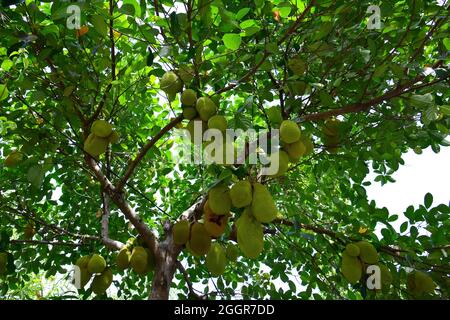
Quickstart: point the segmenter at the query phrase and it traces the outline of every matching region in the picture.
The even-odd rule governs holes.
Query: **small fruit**
[[[148,255],[146,251],[143,247],[139,246],[137,246],[133,248],[132,253],[130,259],[130,265],[135,272],[142,275],[143,274],[147,273],[148,267]]]
[[[290,120],[287,120],[283,121],[280,127],[280,139],[284,142],[288,144],[294,143],[295,142],[299,140],[301,136],[301,132],[299,127],[294,121]]]
[[[106,138],[110,136],[113,132],[113,128],[112,127],[107,121],[103,120],[95,120],[91,127],[91,132],[95,134],[98,137],[102,138]]]
[[[101,295],[105,293],[107,289],[111,286],[113,280],[113,276],[112,272],[110,268],[109,268],[105,270],[99,275],[95,276],[91,285],[91,288],[93,292],[97,295]]]
[[[23,155],[21,152],[17,151],[13,151],[13,152],[9,154],[6,158],[4,162],[4,165],[7,167],[14,167],[18,165],[23,159]]]
[[[120,270],[124,270],[128,268],[130,262],[131,254],[131,253],[128,248],[124,247],[119,252],[116,258],[116,262],[117,266]]]
[[[345,251],[345,253],[352,257],[358,257],[360,254],[360,250],[358,246],[354,244],[350,243],[351,244],[347,244]]]
[[[229,188],[225,185],[221,184],[221,185],[216,186],[211,189],[208,194],[209,206],[213,212],[217,215],[224,215],[229,213],[231,209],[231,200],[229,192]]]
[[[227,129],[227,121],[225,117],[221,115],[214,115],[216,116],[212,116],[208,121],[208,128],[211,129],[216,129],[222,132],[225,132]]]
[[[197,94],[194,90],[190,89],[185,89],[187,90],[184,90],[181,96],[181,101],[183,105],[193,107],[191,106],[195,106],[197,99]]]
[[[169,95],[174,95],[182,90],[183,84],[183,83],[179,77],[173,72],[171,71],[167,71],[160,80],[160,88]]]
[[[288,66],[290,70],[294,73],[294,75],[300,76],[304,74],[306,70],[306,63],[301,59],[297,57],[298,58],[293,58],[288,61]]]
[[[235,244],[229,243],[226,249],[226,256],[229,261],[233,262],[237,261],[238,255],[239,257],[239,252],[237,247]]]
[[[364,262],[368,264],[376,264],[378,261],[378,254],[374,246],[371,244],[365,241],[360,241],[354,244],[359,247],[360,251],[360,259]]]
[[[343,255],[342,253],[341,271],[345,278],[352,284],[354,284],[358,282],[361,278],[362,274],[362,267],[361,263],[357,257],[353,257],[349,255],[344,251]]]
[[[201,256],[207,254],[210,248],[211,244],[211,238],[206,229],[203,223],[194,223],[192,227],[189,241],[187,246],[194,256]]]
[[[208,121],[212,116],[216,114],[217,110],[217,106],[215,104],[210,98],[206,97],[202,97],[197,100],[196,107],[196,109],[202,121]]]
[[[259,222],[264,223],[268,223],[274,220],[277,216],[278,212],[273,199],[270,193],[265,186],[259,183],[253,183],[253,198],[251,207],[251,211],[253,215]]]
[[[238,181],[238,182],[234,184],[230,191],[230,196],[232,203],[233,206],[237,208],[242,208],[250,205],[252,201],[252,187],[250,182],[248,181]]]
[[[269,120],[272,124],[281,124],[283,121],[282,113],[281,112],[281,108],[276,106],[269,108],[266,112],[267,116]]]
[[[223,248],[219,243],[213,243],[211,246],[209,251],[206,257],[206,265],[207,269],[211,272],[212,276],[216,277],[221,275],[224,273],[227,261],[225,250]]]
[[[106,262],[104,258],[100,255],[96,254],[93,254],[89,261],[88,265],[87,267],[89,272],[92,274],[102,273],[106,267]]]
[[[184,245],[188,242],[190,233],[190,228],[189,221],[185,220],[181,220],[174,224],[172,231],[174,243],[178,245]]]
[[[224,215],[217,215],[210,209],[209,204],[209,200],[205,203],[203,212],[204,224],[206,230],[210,236],[217,238],[221,236],[225,231],[228,222],[229,216],[228,214]]]

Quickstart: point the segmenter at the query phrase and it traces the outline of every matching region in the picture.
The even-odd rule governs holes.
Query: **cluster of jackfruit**
[[[407,277],[407,286],[408,290],[412,295],[412,296],[416,298],[420,298],[430,294],[434,293],[436,288],[436,284],[431,277],[427,274],[423,272],[419,271],[414,271],[409,273]]]
[[[322,128],[322,129],[324,144],[328,152],[333,154],[337,152],[339,148],[339,145],[341,141],[341,137],[340,128],[341,124],[339,120],[334,118],[333,118],[326,120]]]
[[[8,267],[8,253],[4,252],[0,252],[0,275],[3,275],[7,273]]]
[[[92,255],[80,257],[76,262],[76,266],[78,266],[80,270],[80,284],[83,289],[91,279],[94,274],[94,277],[91,283],[90,287],[93,292],[98,295],[103,295],[112,283],[113,277],[112,270],[107,265],[106,261],[101,255],[97,254],[92,254]]]
[[[4,166],[9,167],[16,167],[19,163],[23,161],[23,153],[19,151],[13,151],[5,158],[4,162]]]
[[[378,253],[375,247],[368,242],[364,241],[357,242],[348,244],[342,254],[341,271],[344,276],[351,284],[355,284],[360,281],[368,266],[372,265],[376,265],[380,268],[381,284],[381,290],[385,291],[388,290],[392,282],[392,276],[388,268],[383,264],[379,263]]]
[[[182,92],[184,84],[191,82],[194,76],[194,70],[189,66],[181,66],[178,70],[174,71],[168,71],[161,77],[160,82],[160,87],[168,96],[170,101],[174,100],[177,93]]]
[[[149,248],[144,248],[141,244],[134,241],[126,243],[128,244],[120,250],[116,258],[116,264],[119,270],[123,271],[129,268],[135,272],[140,275],[145,275],[154,270],[155,264],[155,260],[153,254]]]
[[[85,141],[84,146],[84,151],[93,157],[97,157],[105,153],[109,144],[112,143],[117,143],[119,139],[118,133],[114,130],[110,123],[104,120],[97,120],[93,122],[91,128],[91,132]]]

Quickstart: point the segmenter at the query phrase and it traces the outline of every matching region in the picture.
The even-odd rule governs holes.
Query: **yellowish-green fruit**
[[[89,256],[83,256],[79,258],[78,258],[76,262],[76,266],[80,267],[81,268],[87,268],[90,260],[92,258]]]
[[[163,91],[172,96],[181,91],[183,87],[183,83],[179,77],[173,72],[171,71],[167,71],[160,80],[160,87]]]
[[[104,258],[100,255],[96,254],[93,254],[89,261],[88,265],[87,267],[89,272],[93,274],[101,273],[105,270],[106,266],[106,262]]]
[[[281,109],[282,108],[278,107],[275,106],[268,109],[267,109],[266,113],[269,120],[272,124],[281,124],[283,120]]]
[[[337,136],[339,135],[339,131],[340,121],[336,119],[332,118],[325,121],[324,125],[322,130],[325,135],[332,136]]]
[[[239,254],[239,252],[237,246],[234,244],[231,243],[227,245],[226,252],[226,256],[229,261],[233,262],[237,261]]]
[[[297,162],[300,158],[304,156],[306,152],[306,147],[303,142],[300,140],[291,144],[287,144],[283,147],[289,156],[289,159],[293,162]]]
[[[194,69],[190,66],[183,66],[179,68],[179,76],[184,83],[189,83],[194,78],[195,74]]]
[[[34,225],[30,223],[29,223],[25,226],[24,231],[24,238],[27,240],[31,240],[35,234],[36,232]]]
[[[359,247],[360,251],[360,259],[364,262],[368,264],[376,264],[378,261],[378,254],[374,246],[371,244],[365,241],[360,241],[354,244]]]
[[[22,153],[18,151],[14,151],[7,156],[4,162],[4,165],[7,167],[14,167],[18,165],[23,159],[23,155]]]
[[[286,142],[284,143],[290,144],[295,142],[299,140],[301,135],[301,131],[299,127],[294,121],[290,120],[286,120],[284,121],[283,121],[280,127],[280,137],[281,141]]]
[[[113,128],[112,127],[107,121],[103,120],[96,120],[92,125],[91,129],[91,133],[95,134],[98,137],[102,138],[106,138],[110,136],[113,132]]]
[[[237,221],[236,220],[238,246],[247,258],[255,259],[259,256],[263,249],[264,245],[264,240],[263,227],[250,213],[248,207]]]
[[[360,250],[358,246],[354,244],[351,243],[346,245],[345,251],[349,256],[354,257],[358,257],[360,253]]]
[[[119,134],[115,131],[113,131],[111,135],[108,138],[109,143],[115,144],[119,142],[120,138]]]
[[[181,101],[183,105],[192,107],[195,106],[197,99],[197,94],[194,90],[190,89],[185,89],[187,90],[184,90],[181,96]]]
[[[361,279],[362,273],[362,266],[360,260],[356,257],[349,256],[344,250],[343,255],[342,253],[341,271],[344,276],[351,284],[355,284],[356,283]]]
[[[227,261],[225,250],[223,248],[219,243],[212,243],[209,251],[206,257],[206,266],[209,271],[210,271],[211,275],[216,277],[221,275],[224,273]]]
[[[84,150],[93,157],[97,157],[102,154],[106,152],[109,142],[107,138],[101,138],[92,133],[91,133],[86,140],[84,146]]]
[[[288,154],[284,151],[282,150],[271,154],[269,158],[270,158],[271,164],[272,166],[276,166],[278,163],[278,168],[276,172],[277,173],[270,175],[273,177],[278,177],[284,175],[287,171],[289,167],[289,162],[290,160]]]
[[[107,268],[109,269],[104,270],[100,275],[95,276],[91,285],[91,288],[94,293],[98,295],[101,295],[105,293],[112,283],[113,279],[113,275],[111,269]]]
[[[301,135],[300,141],[304,144],[305,148],[306,148],[304,156],[306,156],[313,152],[314,148],[314,145],[312,140],[311,137],[306,137],[308,136]]]
[[[233,186],[230,191],[230,196],[232,203],[233,206],[237,208],[242,208],[250,205],[252,201],[252,187],[250,182],[248,181],[237,181]]]
[[[225,132],[227,129],[227,121],[225,117],[221,115],[214,115],[216,116],[212,116],[208,121],[208,128],[211,129],[216,129],[222,132]]]
[[[304,74],[306,70],[306,64],[302,59],[298,58],[291,58],[293,59],[289,59],[288,64],[289,69],[294,73],[294,75],[300,76]]]
[[[203,210],[204,226],[210,236],[217,238],[221,236],[225,231],[229,218],[229,214],[221,215],[217,215],[213,212],[209,206],[209,199],[205,204]]]
[[[198,256],[206,255],[210,249],[211,243],[211,237],[208,233],[203,223],[194,223],[191,229],[190,238],[188,244],[189,249],[193,255]]]
[[[191,120],[198,116],[197,110],[193,107],[187,107],[183,109],[183,117],[186,119]]]
[[[178,245],[184,245],[188,242],[190,233],[190,226],[189,221],[185,220],[181,220],[174,224],[172,231],[174,243]]]
[[[206,97],[202,97],[197,100],[196,107],[196,109],[202,121],[208,121],[212,116],[216,114],[217,110],[217,106],[215,104],[210,98]]]
[[[137,246],[133,248],[132,253],[130,259],[130,265],[135,272],[142,275],[143,274],[147,273],[148,269],[148,255],[146,251],[143,247],[139,246]]]
[[[420,271],[414,271],[408,274],[407,281],[408,290],[416,297],[420,297],[426,294],[431,294],[436,290],[436,285],[430,276]]]
[[[213,212],[217,215],[224,215],[229,213],[231,209],[231,200],[229,192],[229,188],[225,185],[218,185],[211,189],[208,194],[208,198],[209,206]]]
[[[259,183],[253,183],[253,198],[251,207],[251,211],[253,215],[259,222],[264,223],[268,223],[274,220],[277,216],[278,212],[273,199],[270,193],[267,188],[263,185]]]
[[[116,263],[119,270],[123,270],[127,269],[130,263],[131,253],[128,248],[124,247],[119,252],[116,258]]]
[[[81,266],[80,269],[80,285],[83,289],[90,280],[92,276],[92,274],[88,271],[87,267],[82,268]]]
[[[3,274],[5,274],[7,270],[8,258],[8,257],[7,253],[3,252],[0,252],[0,275]]]

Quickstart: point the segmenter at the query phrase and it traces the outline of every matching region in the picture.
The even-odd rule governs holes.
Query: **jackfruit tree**
[[[391,212],[368,198],[366,186],[394,183],[393,174],[405,163],[403,155],[411,149],[419,154],[429,147],[436,153],[449,146],[450,114],[448,1],[398,0],[363,1],[278,0],[42,1],[0,1],[0,298],[135,299],[230,299],[448,299],[450,295],[450,209],[448,204],[433,204],[433,195],[426,193],[423,204],[406,207],[404,212]],[[189,132],[188,148],[208,149],[220,142],[211,154],[212,161],[182,162],[177,146]],[[42,296],[26,290],[36,278],[68,283],[66,289]],[[240,143],[230,132],[251,130],[268,139],[269,145],[255,147],[250,138]],[[372,268],[379,271],[380,287],[368,287]],[[212,140],[201,139],[210,132],[215,132]],[[270,162],[279,165],[267,175]],[[368,180],[369,171],[376,175],[375,181]],[[374,4],[379,12],[368,10]],[[227,162],[219,161],[226,154]]]

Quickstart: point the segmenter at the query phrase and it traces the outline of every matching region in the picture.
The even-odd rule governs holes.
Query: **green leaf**
[[[444,44],[447,50],[450,50],[450,38],[445,38],[443,41]]]
[[[433,101],[434,99],[431,93],[427,93],[429,94],[421,95],[413,95],[410,97],[408,99],[411,104],[412,105],[416,107],[421,108],[428,107],[433,105]]]
[[[0,101],[2,101],[6,99],[8,97],[9,93],[7,88],[6,85],[0,84]]]
[[[235,34],[229,33],[230,34],[225,34],[222,39],[226,47],[231,50],[235,50],[239,49],[241,42],[241,37],[239,34]]]
[[[450,116],[450,105],[441,105],[443,106],[439,106],[439,108],[440,112],[441,112],[446,115],[449,116]]]
[[[427,193],[424,198],[424,204],[427,209],[430,208],[433,202],[433,197],[431,193]]]
[[[42,167],[43,166],[37,165],[36,166],[32,166],[28,171],[27,175],[27,179],[35,189],[40,189],[44,179],[44,171]]]
[[[241,9],[237,12],[237,13],[235,17],[236,20],[240,20],[246,16],[250,11],[250,8],[243,8]]]
[[[102,36],[106,37],[108,34],[108,28],[109,28],[103,16],[99,15],[94,15],[92,18],[92,23],[94,27],[94,30]]]

